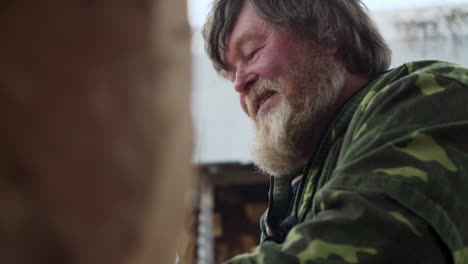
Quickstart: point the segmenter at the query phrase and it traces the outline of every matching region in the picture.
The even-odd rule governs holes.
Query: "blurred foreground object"
[[[174,263],[183,217],[184,205],[191,182],[191,126],[189,118],[189,97],[190,75],[189,32],[185,12],[185,1],[161,0],[98,0],[94,1],[74,0],[59,0],[37,1],[4,1],[0,8],[0,35],[0,121],[0,263],[18,264],[23,263]]]

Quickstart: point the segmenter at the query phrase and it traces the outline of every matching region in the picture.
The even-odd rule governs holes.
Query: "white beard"
[[[291,73],[280,83],[266,82],[267,89],[277,91],[281,97],[281,102],[270,111],[267,116],[259,120],[254,120],[256,130],[253,151],[254,162],[260,170],[275,176],[286,176],[300,171],[305,165],[324,127],[325,123],[335,109],[334,108],[344,83],[345,70],[343,66],[332,58],[313,58],[317,62],[313,65],[304,64],[308,62],[298,63],[296,69],[292,69]],[[292,95],[281,94],[287,84],[294,86],[297,93]]]

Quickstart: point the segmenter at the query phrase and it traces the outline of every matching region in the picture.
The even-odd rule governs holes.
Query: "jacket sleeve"
[[[468,207],[465,202],[468,198],[468,139],[468,89],[463,82],[446,74],[441,76],[438,71],[445,73],[460,70],[447,67],[431,71],[415,73],[393,83],[375,93],[360,106],[359,112],[352,120],[349,131],[345,136],[341,153],[331,178],[314,197],[312,211],[303,222],[292,228],[284,242],[279,244],[269,241],[262,243],[253,254],[240,255],[227,263],[253,263],[264,264],[295,263],[302,264],[325,263],[468,263],[466,223],[465,218]],[[468,74],[463,70],[464,79]]]

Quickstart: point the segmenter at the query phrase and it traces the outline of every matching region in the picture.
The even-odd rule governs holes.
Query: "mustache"
[[[247,106],[247,110],[249,111],[249,115],[253,117],[254,110],[256,106],[256,102],[255,101],[257,97],[265,93],[270,92],[275,92],[279,94],[281,94],[282,88],[281,90],[281,85],[276,81],[269,80],[265,80],[260,83],[256,85],[252,86],[248,94],[245,98],[245,102]]]

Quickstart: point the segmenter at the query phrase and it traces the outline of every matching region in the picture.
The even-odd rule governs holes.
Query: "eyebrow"
[[[233,44],[231,45],[234,47],[238,47],[244,43],[249,41],[250,40],[260,40],[263,38],[265,38],[258,32],[248,32],[238,37],[240,38],[235,39]]]

